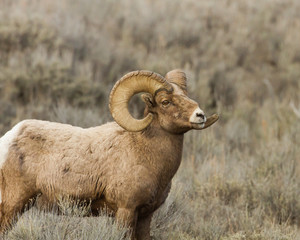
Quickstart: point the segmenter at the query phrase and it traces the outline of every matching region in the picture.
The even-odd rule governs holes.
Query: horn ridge
[[[129,131],[140,131],[147,127],[153,120],[153,116],[150,112],[144,119],[137,119],[133,118],[129,112],[128,107],[128,103],[132,96],[138,93],[143,92],[147,92],[154,95],[157,90],[164,88],[168,91],[172,91],[173,89],[170,83],[162,76],[154,72],[143,70],[138,71],[134,71],[126,74],[116,83],[111,91],[109,101],[109,107],[112,115],[114,119],[120,126]]]
[[[171,83],[173,83],[177,85],[186,93],[187,93],[187,81],[186,74],[180,69],[174,69],[166,74],[166,79]]]

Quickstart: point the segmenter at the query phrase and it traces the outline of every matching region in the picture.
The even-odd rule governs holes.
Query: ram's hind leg
[[[7,184],[1,193],[2,201],[0,205],[0,232],[3,232],[11,228],[11,226],[14,220],[17,215],[22,213],[25,208],[26,205],[33,196],[33,195],[28,192],[28,189],[26,189],[23,184],[18,185],[14,184],[14,186],[13,187],[8,184]],[[24,188],[22,188],[22,185],[23,185]]]

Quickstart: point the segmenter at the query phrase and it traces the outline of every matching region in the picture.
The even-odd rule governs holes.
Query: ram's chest
[[[162,187],[156,175],[153,171],[146,167],[141,165],[136,165],[131,168],[128,172],[126,171],[117,173],[117,177],[108,181],[105,188],[104,197],[106,202],[107,200],[108,205],[113,205],[119,208],[124,208],[137,209],[141,215],[148,215],[154,211],[163,203],[166,198],[169,191],[170,185],[169,183]]]
[[[143,205],[142,205],[138,208],[139,214],[139,216],[147,216],[152,213],[156,210],[164,203],[167,198],[170,191],[171,185],[171,181],[166,188],[158,191],[153,199],[148,199],[150,200]]]

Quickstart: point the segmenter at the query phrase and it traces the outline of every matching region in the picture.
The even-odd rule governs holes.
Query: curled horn
[[[145,118],[141,119],[136,119],[129,113],[128,106],[129,101],[133,95],[142,92],[146,92],[151,94],[154,96],[157,90],[161,89],[165,89],[169,92],[174,90],[165,78],[158,74],[153,72],[145,71],[135,71],[127,74],[120,79],[114,86],[110,94],[109,105],[110,111],[115,121],[122,127],[128,131],[140,131],[144,129],[152,122],[153,118],[153,114],[149,113]]]
[[[183,71],[179,69],[175,69],[167,73],[166,76],[167,81],[171,83],[175,83],[177,85],[187,94],[187,80],[186,75]]]

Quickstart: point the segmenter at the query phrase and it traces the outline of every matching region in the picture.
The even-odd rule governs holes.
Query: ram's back
[[[71,195],[80,195],[93,198],[105,187],[106,183],[111,181],[111,177],[117,175],[116,173],[124,168],[124,156],[129,157],[125,147],[125,152],[121,151],[122,145],[116,146],[118,142],[124,145],[129,144],[124,141],[124,130],[115,123],[109,123],[98,127],[85,129],[65,124],[36,120],[27,120],[22,122],[14,139],[10,144],[9,150],[4,164],[3,169],[9,171],[14,171],[14,174],[36,183],[36,186],[40,191],[47,192],[49,196],[60,192]]]

